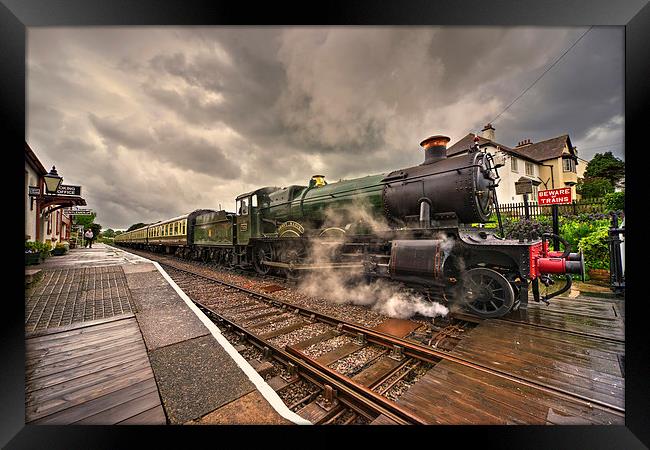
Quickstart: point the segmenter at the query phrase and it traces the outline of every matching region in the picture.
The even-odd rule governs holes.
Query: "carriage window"
[[[174,233],[175,235],[179,234],[178,229],[178,225],[179,225],[177,221],[175,224],[174,222]]]
[[[258,205],[257,193],[251,197],[251,207],[257,207]]]

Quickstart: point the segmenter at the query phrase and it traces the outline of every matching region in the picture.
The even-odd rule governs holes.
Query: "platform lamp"
[[[56,194],[57,191],[63,180],[62,176],[59,176],[54,165],[51,170],[48,174],[43,177],[45,182],[46,192],[49,194]]]

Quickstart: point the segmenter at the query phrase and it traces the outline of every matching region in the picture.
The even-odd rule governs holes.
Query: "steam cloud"
[[[323,297],[336,303],[343,304],[350,304],[369,306],[374,310],[390,317],[405,319],[417,314],[428,317],[445,316],[450,310],[438,302],[431,302],[418,295],[402,291],[398,286],[383,280],[379,280],[368,283],[363,282],[358,276],[362,271],[332,270],[326,272],[312,273],[302,280],[299,286],[305,293],[312,296]]]
[[[370,306],[373,310],[394,318],[406,319],[417,314],[427,317],[446,316],[450,309],[439,303],[430,301],[419,295],[404,291],[394,283],[381,279],[369,282],[362,277],[363,269],[340,269],[310,272],[300,282],[299,287],[309,295],[330,300],[336,303]],[[367,201],[356,201],[351,204],[336,208],[331,207],[324,210],[325,218],[323,228],[334,226],[344,228],[350,235],[359,230],[366,229],[374,233],[391,231],[383,216],[377,215]],[[309,259],[315,263],[328,261],[329,253],[323,244],[315,243],[309,251]],[[444,245],[450,249],[453,244],[453,239],[449,239],[444,236]]]

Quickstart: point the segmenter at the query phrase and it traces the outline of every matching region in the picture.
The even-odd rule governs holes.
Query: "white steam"
[[[430,301],[417,294],[403,291],[400,287],[392,283],[381,279],[367,282],[360,278],[361,269],[353,270],[344,269],[315,272],[308,275],[299,283],[299,288],[311,296],[322,298],[341,304],[351,304],[368,306],[379,313],[395,318],[405,319],[418,314],[427,317],[445,316],[449,312],[448,308],[439,303]]]
[[[443,305],[426,299],[420,295],[405,291],[399,286],[392,282],[380,279],[369,282],[362,277],[363,269],[338,269],[309,272],[301,281],[299,287],[309,295],[342,304],[351,304],[369,306],[374,310],[389,317],[405,319],[418,314],[427,317],[446,316],[450,310]],[[330,226],[342,227],[349,235],[364,230],[371,233],[390,230],[390,228],[383,217],[373,213],[373,209],[366,203],[357,201],[347,206],[339,208],[329,208],[325,210],[326,219],[322,228]],[[315,262],[327,262],[329,254],[322,245],[316,243],[308,251],[310,261]],[[440,235],[446,250],[450,250],[454,243],[452,238]]]

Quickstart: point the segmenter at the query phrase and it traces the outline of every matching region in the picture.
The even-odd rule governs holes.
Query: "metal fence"
[[[576,215],[584,213],[603,213],[607,212],[604,198],[597,198],[595,199],[589,199],[578,201],[574,201],[570,204],[558,205],[558,211],[560,215]],[[513,203],[499,204],[499,209],[503,217],[520,218],[525,217],[525,206],[523,202],[520,203]],[[540,205],[536,202],[529,202],[529,213],[531,218],[542,216],[552,216],[552,207],[549,205]]]

